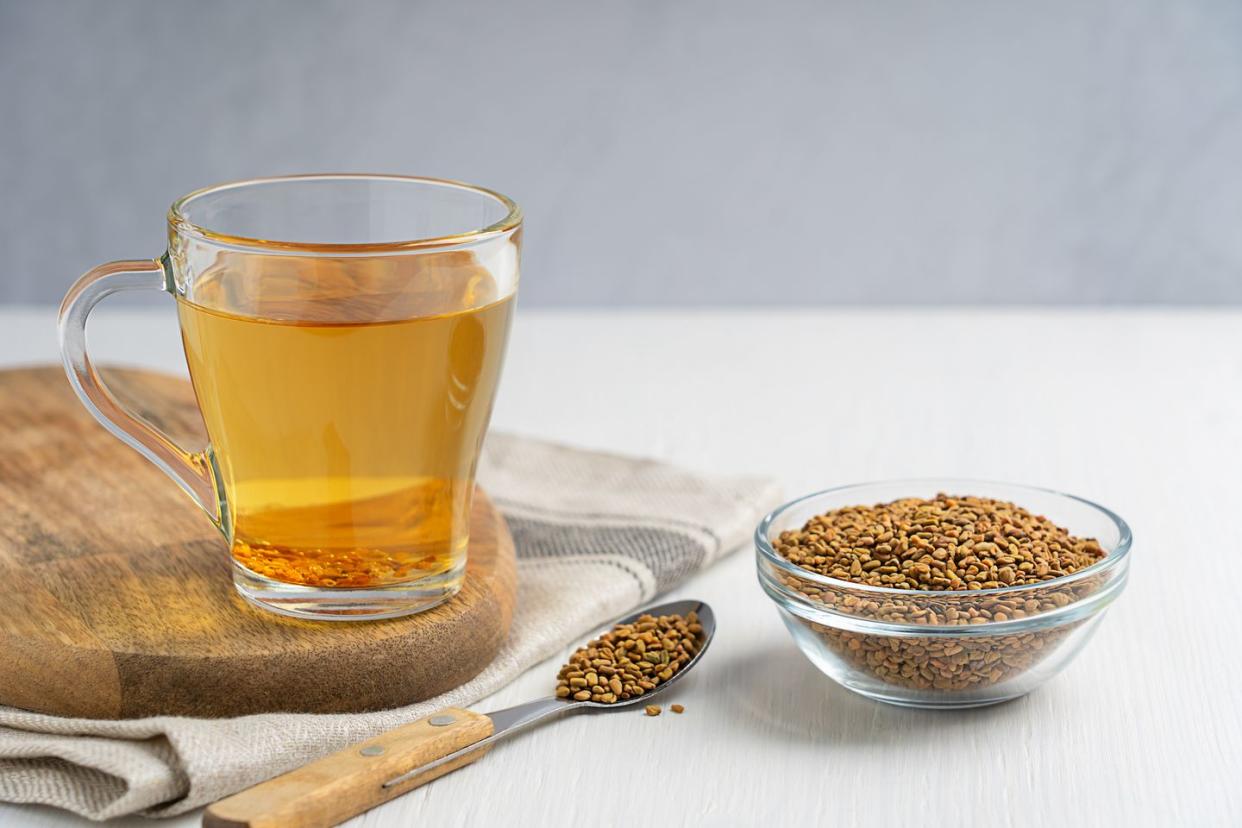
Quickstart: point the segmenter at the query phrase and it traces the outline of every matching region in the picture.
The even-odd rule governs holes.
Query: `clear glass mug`
[[[59,325],[63,363],[75,392],[96,420],[174,479],[209,516],[229,543],[237,592],[260,607],[299,617],[341,619],[396,617],[432,607],[457,593],[464,577],[475,470],[495,396],[519,279],[521,210],[499,193],[453,181],[385,175],[305,175],[244,181],[199,190],[175,201],[168,214],[169,249],[160,259],[112,262],[89,271],[71,288],[61,308]],[[86,350],[85,327],[90,310],[101,298],[120,290],[163,290],[175,297],[188,367],[209,440],[203,450],[186,450],[117,402],[94,370]]]

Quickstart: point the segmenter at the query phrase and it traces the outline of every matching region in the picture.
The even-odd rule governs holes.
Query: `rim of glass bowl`
[[[203,187],[188,193],[175,200],[167,212],[167,223],[175,232],[221,246],[276,254],[283,251],[335,255],[397,253],[414,250],[449,248],[478,243],[512,232],[523,223],[523,212],[516,202],[498,191],[454,179],[386,173],[335,172],[331,173],[301,173],[234,180]],[[485,227],[467,229],[447,235],[377,242],[341,243],[325,243],[270,239],[220,232],[201,225],[190,219],[186,209],[198,198],[231,190],[240,190],[259,185],[316,181],[383,181],[392,183],[428,185],[466,191],[494,200],[506,210],[506,216]]]
[[[1061,587],[1112,570],[1128,560],[1133,538],[1129,524],[1113,511],[1088,499],[1049,488],[991,480],[963,478],[908,478],[854,483],[820,490],[789,501],[767,514],[755,529],[754,540],[759,559],[776,569],[804,581],[862,595],[901,596],[906,599],[949,600],[963,598],[1010,597],[1032,591]],[[801,568],[779,555],[767,538],[772,523],[786,512],[816,498],[875,486],[955,488],[968,492],[973,488],[999,487],[1035,492],[1078,502],[1099,513],[1113,523],[1118,532],[1117,542],[1099,562],[1070,574],[1030,584],[975,590],[914,590],[875,586],[834,578]],[[761,566],[760,571],[761,586],[775,599],[774,590],[786,601],[806,608],[816,615],[830,616],[843,622],[837,625],[863,632],[880,630],[913,634],[992,635],[1001,630],[1066,623],[1066,615],[1082,616],[1095,611],[1097,604],[1110,602],[1124,582],[1123,578],[1110,583],[1100,590],[1064,606],[1038,615],[974,625],[919,625],[872,619],[833,611],[782,585],[771,585]]]

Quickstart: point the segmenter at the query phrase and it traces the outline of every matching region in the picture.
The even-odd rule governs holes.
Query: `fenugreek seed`
[[[630,699],[655,689],[660,682],[670,680],[701,647],[702,628],[695,613],[683,618],[675,615],[656,617],[649,615],[641,616],[636,623],[616,626],[574,653],[558,673],[557,697],[608,703]]]
[[[1002,599],[978,591],[1040,583],[1079,571],[1102,559],[1106,553],[1096,540],[1076,538],[1047,519],[1004,501],[941,494],[931,499],[908,498],[874,506],[845,507],[811,518],[799,529],[784,532],[772,542],[778,553],[800,568],[839,579],[909,591],[963,591],[966,596],[949,596],[942,600],[899,596],[870,599],[789,576],[782,579],[788,586],[835,611],[888,622],[927,625],[983,625],[1033,616],[1071,603],[1099,588],[1089,582]],[[809,625],[842,657],[886,683],[947,693],[968,692],[1016,677],[1037,664],[1075,625],[1020,634],[955,638],[939,632],[924,638],[865,634],[813,624]]]
[[[645,708],[645,714],[648,716],[659,716],[661,712],[661,707],[657,705],[647,705]]]
[[[680,714],[684,712],[684,706],[680,704],[673,704],[669,707],[673,713]]]

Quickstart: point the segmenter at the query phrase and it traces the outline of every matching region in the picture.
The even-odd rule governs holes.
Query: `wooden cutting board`
[[[425,699],[464,683],[491,662],[507,635],[516,598],[515,548],[503,520],[481,491],[475,496],[466,582],[460,594],[440,607],[404,619],[362,622],[314,622],[287,618],[252,607],[234,593],[226,545],[219,533],[172,481],[93,421],[75,398],[59,366],[0,371],[0,704],[70,716],[119,719],[162,714],[225,716],[274,711],[339,712],[389,708]],[[204,444],[203,429],[188,381],[149,372],[117,369],[103,372],[119,398],[187,446]]]

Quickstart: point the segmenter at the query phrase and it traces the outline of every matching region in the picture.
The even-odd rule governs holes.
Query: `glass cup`
[[[174,202],[168,216],[168,250],[160,259],[112,262],[89,271],[71,288],[60,310],[61,351],[68,378],[83,404],[107,429],[164,471],[208,514],[230,545],[235,587],[250,602],[278,613],[317,619],[390,618],[427,609],[456,594],[464,576],[475,471],[497,388],[519,277],[521,211],[509,198],[489,190],[446,180],[384,175],[302,175],[225,184],[197,191]],[[189,371],[209,440],[202,450],[188,450],[118,403],[97,374],[86,352],[85,325],[93,305],[114,291],[165,290],[175,298]]]

